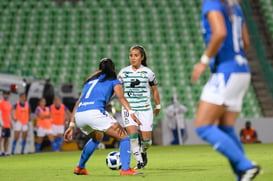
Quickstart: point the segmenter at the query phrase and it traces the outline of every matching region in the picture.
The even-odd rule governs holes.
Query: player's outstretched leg
[[[137,172],[133,169],[130,168],[130,158],[131,154],[130,149],[130,139],[131,138],[127,137],[120,140],[120,157],[122,166],[121,168],[120,175],[130,175],[143,174],[139,172]]]
[[[220,131],[221,130],[229,136],[234,142],[243,153],[244,151],[244,150],[241,142],[237,136],[234,130],[234,127],[231,126],[221,125],[219,127]],[[236,175],[236,179],[239,181],[241,176],[240,172],[237,170],[236,169],[234,165],[229,161],[230,164],[235,175]]]
[[[147,151],[149,147],[150,147],[152,143],[151,139],[145,139],[147,140],[142,139],[141,141],[142,145],[142,153],[141,153],[144,165],[145,166],[146,166],[148,162]]]
[[[220,130],[221,130],[227,134],[234,142],[243,153],[244,151],[244,149],[242,144],[235,132],[234,127],[230,126],[221,125],[220,127],[219,125]]]
[[[135,169],[143,169],[144,167],[144,165],[141,153],[141,148],[139,143],[138,134],[139,133],[135,133],[133,134],[129,134],[130,141],[131,147],[131,151],[134,157],[137,162],[137,167],[136,165]]]
[[[231,163],[235,166],[236,170],[237,170],[244,174],[241,174],[241,178],[251,176],[253,179],[260,171],[261,170],[255,168],[257,167],[249,160],[248,160],[244,154],[237,146],[229,136],[228,136],[216,126],[212,125],[207,125],[209,126],[203,126],[196,128],[196,132],[200,137],[208,142],[212,145],[214,149],[221,153],[229,159]]]
[[[90,157],[93,153],[97,147],[100,142],[101,141],[95,141],[92,139],[90,139],[86,144],[82,152],[80,160],[77,167],[74,170],[74,174],[81,175],[88,175],[88,173],[85,167],[86,162],[88,161]]]

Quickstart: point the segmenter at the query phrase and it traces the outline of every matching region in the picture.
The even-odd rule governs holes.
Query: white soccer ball
[[[113,151],[109,153],[106,158],[106,163],[107,167],[113,170],[117,170],[121,169],[120,153],[121,152]]]

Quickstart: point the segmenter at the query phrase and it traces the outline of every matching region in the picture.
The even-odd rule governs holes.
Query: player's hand
[[[135,114],[136,113],[132,113],[131,115],[130,113],[131,118],[139,125],[143,125],[142,124]]]
[[[160,110],[161,109],[154,109],[154,115],[157,116],[159,114]]]
[[[68,142],[72,140],[74,127],[68,127],[64,134],[64,141],[67,142]]]
[[[192,82],[195,83],[199,80],[200,76],[204,73],[207,67],[207,65],[200,62],[196,64],[195,65],[192,72],[191,79]]]

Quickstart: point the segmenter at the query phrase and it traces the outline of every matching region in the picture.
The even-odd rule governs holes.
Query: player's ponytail
[[[102,74],[105,74],[106,75],[104,79],[101,81],[104,81],[110,79],[112,80],[117,78],[117,76],[115,70],[115,65],[111,59],[107,58],[103,58],[100,63],[99,66],[100,71],[101,69]]]
[[[144,47],[140,45],[135,45],[131,47],[130,50],[130,51],[134,49],[135,49],[139,50],[142,56],[143,56],[143,60],[141,62],[142,65],[147,67],[148,66],[147,63],[147,56],[146,51]]]
[[[115,66],[112,60],[108,58],[103,58],[100,62],[99,66],[99,70],[98,70],[85,79],[84,84],[85,84],[90,80],[94,78],[98,77],[103,74],[107,75],[100,81],[104,81],[109,79],[112,80],[117,78],[117,76],[115,70]]]

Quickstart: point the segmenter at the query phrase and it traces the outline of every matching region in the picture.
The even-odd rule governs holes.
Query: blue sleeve
[[[16,109],[17,105],[16,103],[15,105],[14,103],[13,108]]]
[[[222,6],[220,1],[218,0],[203,0],[202,15],[206,16],[208,12],[215,10],[216,11],[222,12]]]
[[[67,106],[64,105],[64,110],[67,111],[68,110]]]
[[[122,84],[122,82],[118,79],[117,79],[113,80],[112,84],[113,82],[113,87],[114,87],[118,84]]]

